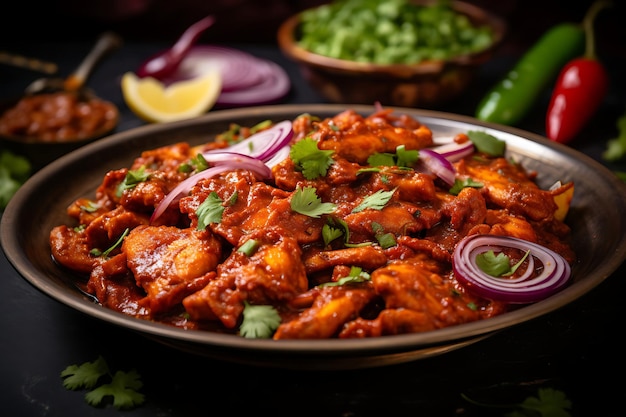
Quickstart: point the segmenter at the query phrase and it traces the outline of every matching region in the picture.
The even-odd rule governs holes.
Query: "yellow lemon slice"
[[[212,108],[221,92],[222,80],[221,73],[217,70],[212,70],[200,76],[189,80],[175,82],[167,86],[152,77],[139,78],[132,72],[125,73],[122,78],[121,86],[124,99],[131,110],[139,117],[148,122],[167,122],[192,118],[202,115]]]

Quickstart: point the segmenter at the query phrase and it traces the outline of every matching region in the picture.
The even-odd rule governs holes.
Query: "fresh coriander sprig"
[[[394,189],[387,191],[383,190],[379,190],[372,194],[364,198],[361,203],[352,210],[352,213],[356,213],[364,210],[369,208],[377,210],[380,210],[386,205],[393,195],[396,189],[395,187]]]
[[[520,403],[516,404],[489,404],[478,402],[469,398],[466,394],[461,394],[462,398],[476,406],[492,408],[513,409],[514,411],[505,415],[513,417],[572,417],[569,411],[572,407],[572,403],[562,391],[551,388],[540,388],[536,397],[530,396]]]
[[[320,284],[318,287],[322,287],[339,286],[354,283],[360,283],[370,281],[371,277],[369,273],[363,271],[361,267],[352,266],[348,276],[342,277],[336,281],[332,281]]]
[[[316,193],[316,188],[307,185],[306,187],[297,189],[293,194],[291,200],[291,209],[296,212],[306,215],[310,217],[319,218],[321,215],[333,213],[336,207],[336,205],[332,203],[323,203]]]
[[[71,390],[88,389],[85,398],[86,402],[93,406],[101,406],[106,397],[112,397],[114,407],[118,409],[129,409],[143,404],[145,400],[145,396],[138,391],[143,385],[139,375],[134,369],[128,372],[118,371],[112,374],[107,363],[103,357],[99,356],[94,362],[86,362],[80,365],[71,365],[65,368],[60,374],[63,379],[63,384],[66,389]],[[105,377],[109,379],[109,383],[103,383],[96,387],[97,384]]]
[[[501,252],[496,255],[492,249],[476,256],[476,262],[479,268],[484,272],[492,276],[496,277],[509,276],[513,274],[530,254],[530,250],[526,251],[521,260],[511,267],[510,263],[510,258]]]
[[[145,166],[141,166],[138,170],[129,170],[126,175],[124,179],[118,186],[116,189],[116,196],[121,198],[123,191],[134,188],[138,184],[148,180],[151,174],[145,171]]]
[[[281,322],[281,318],[277,310],[272,305],[251,305],[248,301],[244,301],[243,319],[239,329],[240,335],[246,338],[270,338]]]
[[[306,179],[311,180],[327,174],[328,169],[334,162],[331,156],[335,152],[331,150],[319,150],[317,141],[307,136],[293,145],[290,151],[290,157],[294,163],[301,171]]]
[[[217,223],[221,222],[223,212],[225,208],[221,199],[216,192],[212,191],[207,197],[197,208],[196,212],[198,219],[197,230],[205,230],[208,225],[212,223]]]

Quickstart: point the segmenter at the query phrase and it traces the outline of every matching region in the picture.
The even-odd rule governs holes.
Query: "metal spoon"
[[[210,15],[195,23],[187,29],[186,29],[178,40],[172,47],[153,56],[146,60],[135,73],[140,77],[152,77],[161,80],[174,73],[178,68],[187,53],[202,33],[214,23],[215,18]]]
[[[106,55],[122,45],[122,40],[120,36],[111,32],[104,32],[98,39],[95,45],[79,66],[66,78],[41,78],[34,81],[29,85],[25,89],[26,94],[36,94],[45,92],[64,91],[78,92],[80,94],[91,94],[84,87],[88,78],[98,62]]]

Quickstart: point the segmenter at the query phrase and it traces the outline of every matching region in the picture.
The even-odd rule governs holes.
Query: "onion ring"
[[[540,301],[556,293],[568,282],[571,275],[571,268],[568,262],[559,254],[541,245],[510,236],[482,235],[472,235],[464,238],[455,247],[452,264],[456,279],[470,291],[484,298],[513,303],[525,304]],[[530,251],[528,270],[521,277],[514,279],[510,278],[494,277],[482,271],[476,263],[476,255],[492,250],[500,250],[504,248],[513,248],[523,251]],[[532,277],[535,267],[535,259],[542,263],[542,270],[536,276]]]

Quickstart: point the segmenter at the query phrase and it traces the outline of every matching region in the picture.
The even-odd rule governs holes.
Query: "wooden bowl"
[[[285,56],[299,64],[302,74],[312,87],[331,102],[355,104],[371,104],[377,101],[384,105],[412,107],[435,108],[459,96],[471,82],[478,67],[490,59],[495,49],[501,44],[507,29],[505,21],[483,9],[473,5],[459,1],[454,1],[450,4],[454,10],[467,16],[474,25],[488,25],[493,29],[494,40],[488,48],[478,53],[460,56],[445,60],[430,60],[412,64],[398,64],[382,65],[337,59],[310,52],[298,44],[301,13],[292,16],[282,23],[277,32],[278,45]]]

